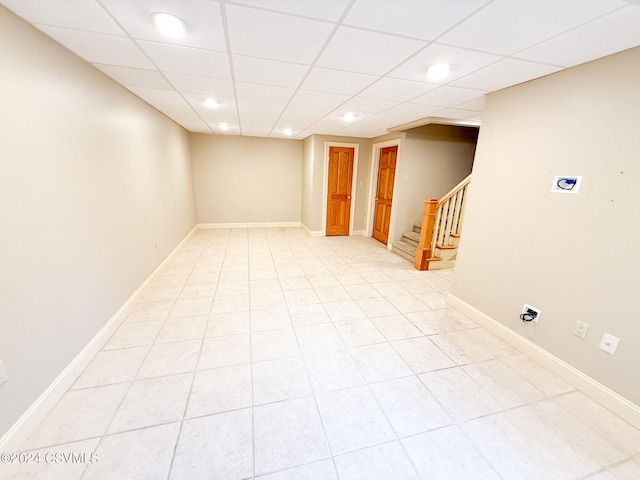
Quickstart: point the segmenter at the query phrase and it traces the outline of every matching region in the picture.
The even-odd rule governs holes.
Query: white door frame
[[[328,191],[328,171],[329,151],[330,147],[337,147],[354,148],[354,162],[352,178],[352,188],[350,212],[349,235],[352,235],[355,210],[356,198],[357,173],[359,149],[359,144],[355,143],[349,143],[325,141],[323,171],[323,200],[322,223],[322,235],[326,236],[327,199]]]
[[[402,138],[397,138],[373,144],[372,149],[371,172],[369,186],[370,197],[367,211],[366,236],[372,237],[374,224],[375,202],[375,198],[377,194],[377,183],[379,167],[380,150],[387,147],[398,146],[396,162],[396,174],[394,178],[394,198],[398,180],[397,170],[400,161],[401,143]],[[395,223],[395,212],[394,203],[392,202],[390,218],[389,231],[391,232]],[[386,249],[391,250],[391,239],[390,237]]]

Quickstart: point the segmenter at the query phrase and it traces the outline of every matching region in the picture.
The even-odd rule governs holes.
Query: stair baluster
[[[442,261],[442,257],[436,255],[437,251],[452,251],[448,264],[452,264],[455,258],[457,244],[452,244],[452,238],[458,238],[461,232],[467,189],[472,176],[470,175],[439,200],[435,199],[425,199],[420,239],[414,259],[414,267],[419,270],[427,270],[435,267],[434,262]]]

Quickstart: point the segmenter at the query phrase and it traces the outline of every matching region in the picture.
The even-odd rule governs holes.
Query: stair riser
[[[447,269],[454,268],[455,266],[455,261],[446,261],[442,260],[444,261],[431,262],[430,261],[428,270],[434,270]]]
[[[415,257],[397,248],[392,246],[392,252],[402,257],[411,262],[413,262]]]
[[[435,251],[435,256],[442,258],[443,262],[451,261],[455,261],[455,260],[457,256],[457,249],[444,249],[436,248]]]
[[[411,245],[407,244],[403,242],[394,242],[391,247],[404,252],[406,253],[406,254],[415,256],[416,248]]]
[[[419,243],[410,238],[407,237],[403,235],[402,237],[402,241],[416,248],[417,248]]]

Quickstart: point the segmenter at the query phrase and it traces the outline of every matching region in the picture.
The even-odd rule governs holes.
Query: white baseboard
[[[283,228],[300,227],[302,226],[301,222],[255,222],[251,223],[202,223],[198,225],[198,229],[211,229],[224,228],[228,229],[235,228]]]
[[[321,231],[311,231],[306,225],[302,223],[301,226],[311,237],[317,237],[324,236],[323,232]]]
[[[6,452],[17,451],[39,424],[53,408],[110,338],[160,274],[175,257],[197,230],[199,226],[195,226],[180,243],[127,300],[120,308],[106,323],[92,339],[36,400],[9,430],[0,439],[0,452]]]
[[[447,299],[448,303],[454,308],[472,319],[505,341],[549,370],[556,375],[600,404],[607,409],[640,430],[640,406],[636,405],[562,360],[540,347],[474,307],[455,296],[450,294]]]

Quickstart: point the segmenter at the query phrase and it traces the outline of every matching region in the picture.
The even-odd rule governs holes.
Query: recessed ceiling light
[[[427,71],[427,78],[430,80],[441,80],[448,75],[452,65],[445,63],[439,63],[430,66]]]
[[[293,130],[290,128],[285,128],[283,131],[285,135],[290,136],[293,134]]]
[[[155,26],[163,33],[168,36],[175,38],[183,36],[187,29],[187,25],[185,21],[173,15],[162,12],[156,12],[152,14],[152,19]]]
[[[230,128],[229,124],[223,123],[221,123],[217,126],[222,130],[228,130]]]
[[[345,121],[350,122],[354,120],[355,120],[356,117],[355,114],[351,113],[346,113],[348,114],[345,114],[343,118],[344,118]]]
[[[219,103],[215,100],[211,98],[208,98],[204,100],[204,103],[207,108],[213,109],[218,107],[219,105]]]

